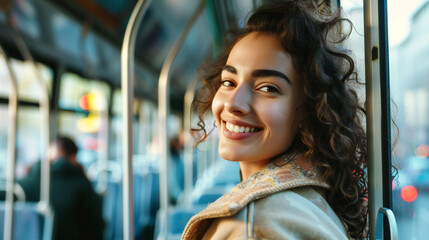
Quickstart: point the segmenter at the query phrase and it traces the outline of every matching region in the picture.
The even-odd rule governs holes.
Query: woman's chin
[[[224,159],[230,161],[237,162],[241,161],[246,160],[246,156],[242,154],[238,153],[235,152],[228,149],[229,150],[225,150],[219,149],[219,155]]]

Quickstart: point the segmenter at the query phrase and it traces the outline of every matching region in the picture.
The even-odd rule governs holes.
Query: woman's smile
[[[226,121],[222,121],[222,131],[225,137],[230,139],[233,140],[243,140],[243,139],[251,137],[261,132],[264,129],[257,126],[240,121],[234,120],[230,120]]]

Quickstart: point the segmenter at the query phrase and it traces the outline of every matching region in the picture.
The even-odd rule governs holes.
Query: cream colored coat
[[[229,192],[210,205],[203,211],[191,218],[184,231],[181,239],[237,239],[330,239],[348,239],[347,234],[343,225],[324,198],[322,192],[330,187],[321,177],[320,171],[304,161],[301,156],[288,163],[278,167],[279,161],[270,163],[246,180],[240,183]]]

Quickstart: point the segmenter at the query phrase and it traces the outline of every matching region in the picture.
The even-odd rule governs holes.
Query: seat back
[[[33,240],[37,240],[42,239],[43,233],[43,217],[37,210],[37,203],[28,203],[16,202],[14,205],[15,211],[14,209],[13,240],[26,240],[30,239]],[[0,204],[0,235],[2,238],[4,231],[5,207],[5,203],[3,200]]]

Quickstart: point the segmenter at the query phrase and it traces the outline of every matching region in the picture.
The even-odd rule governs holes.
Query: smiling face
[[[219,153],[225,160],[239,161],[244,176],[246,172],[253,173],[269,162],[272,158],[288,149],[292,143],[296,134],[297,124],[297,108],[303,103],[304,97],[302,84],[293,67],[290,55],[284,51],[278,39],[273,35],[262,33],[250,33],[236,43],[231,52],[221,74],[221,85],[212,101],[212,111],[215,117],[219,131],[220,140],[219,145]]]

